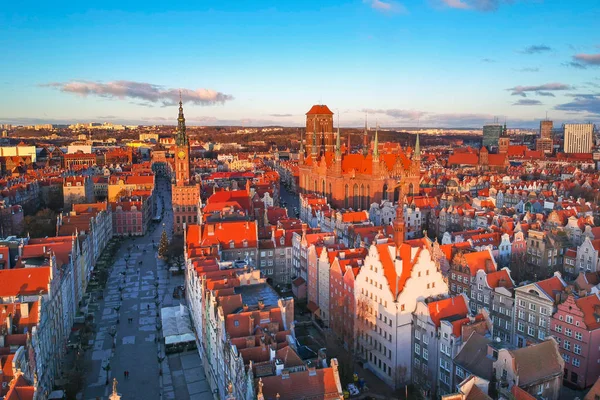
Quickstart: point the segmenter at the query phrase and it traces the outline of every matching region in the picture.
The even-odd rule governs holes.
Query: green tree
[[[57,215],[53,210],[45,208],[39,211],[34,215],[26,216],[24,219],[24,229],[23,236],[28,234],[33,238],[52,237],[56,236],[56,225]]]
[[[159,244],[158,250],[158,254],[160,258],[164,258],[169,255],[168,254],[169,246],[169,242],[167,234],[165,230],[163,230]]]

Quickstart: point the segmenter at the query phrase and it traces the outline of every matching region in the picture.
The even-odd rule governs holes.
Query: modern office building
[[[483,125],[483,140],[482,145],[489,148],[498,146],[499,139],[503,132],[503,126],[499,124],[492,124],[488,125]]]
[[[565,124],[564,129],[564,153],[590,153],[593,146],[593,134],[594,124]]]

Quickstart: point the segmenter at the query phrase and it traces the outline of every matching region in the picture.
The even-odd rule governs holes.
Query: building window
[[[565,350],[569,350],[570,352],[570,341],[565,340],[563,344],[563,346]]]
[[[557,324],[556,326],[555,324],[555,331],[558,333],[562,333],[562,326]]]
[[[570,337],[572,336],[572,332],[570,328],[565,328],[565,334],[566,336]]]
[[[580,366],[580,361],[579,359],[574,357],[572,360],[572,362],[573,366],[578,367]]]
[[[566,322],[570,324],[574,323],[573,322],[573,317],[571,315],[567,315],[566,318]]]
[[[578,355],[582,354],[581,353],[581,346],[577,344],[574,344],[573,349],[574,353]]]
[[[575,339],[581,341],[582,339],[582,334],[579,332],[575,332]]]
[[[528,327],[528,335],[533,336],[535,336],[535,329],[533,327],[529,326]]]
[[[421,348],[419,344],[417,343],[415,343],[415,350],[414,348],[415,354],[419,354],[420,355]]]

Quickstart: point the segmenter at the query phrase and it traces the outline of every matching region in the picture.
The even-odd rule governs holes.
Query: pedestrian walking
[[[147,305],[147,310],[151,309],[150,308],[150,304]]]
[[[129,372],[127,369],[126,374],[128,380],[129,378]]]
[[[124,374],[124,379],[128,378],[127,377],[127,372],[125,369]]]

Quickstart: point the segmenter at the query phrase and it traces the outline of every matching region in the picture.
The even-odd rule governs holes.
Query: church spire
[[[179,112],[178,119],[178,125],[176,137],[176,146],[188,146],[188,138],[186,134],[186,128],[182,102],[181,91],[180,92]]]
[[[378,131],[378,125],[376,122],[376,128],[374,142],[373,156],[375,160],[379,158],[379,150]]]
[[[336,157],[341,157],[341,137],[340,133],[339,116],[339,112],[338,115],[338,122],[337,131],[336,142],[335,151]]]
[[[299,148],[299,160],[302,161],[303,161],[304,157],[304,147],[303,140],[303,131],[301,128],[300,150]]]
[[[365,114],[365,124],[363,140],[363,155],[366,156],[368,155],[368,134],[367,132],[368,128],[368,124],[367,117],[368,119],[368,114]]]
[[[421,156],[420,146],[419,133],[417,133],[416,141],[415,145],[414,154],[414,160],[420,160]]]

